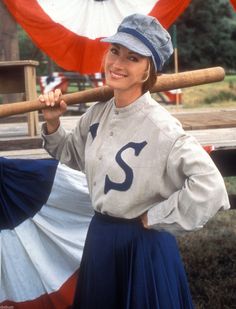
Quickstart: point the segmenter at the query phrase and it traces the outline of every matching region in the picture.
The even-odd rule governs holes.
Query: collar
[[[116,107],[114,98],[112,99],[113,109],[114,114],[118,117],[127,117],[134,114],[135,113],[142,109],[145,105],[149,104],[151,97],[150,93],[149,91],[145,93],[133,102],[127,106],[123,107]]]

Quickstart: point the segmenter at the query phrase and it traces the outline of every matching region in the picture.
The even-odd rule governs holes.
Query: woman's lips
[[[110,74],[112,78],[119,79],[123,78],[127,76],[128,75],[124,74],[118,72],[110,71]]]

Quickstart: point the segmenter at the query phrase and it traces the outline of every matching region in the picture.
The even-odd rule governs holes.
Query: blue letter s
[[[121,156],[123,151],[124,151],[129,148],[133,148],[135,152],[135,156],[138,156],[142,149],[146,146],[147,142],[146,141],[139,143],[131,142],[127,144],[120,149],[116,155],[115,159],[118,164],[124,171],[126,176],[124,182],[120,183],[116,183],[110,180],[108,175],[106,175],[105,182],[104,192],[105,194],[111,189],[119,191],[126,191],[131,187],[133,180],[133,171],[131,167],[124,161],[123,160]]]

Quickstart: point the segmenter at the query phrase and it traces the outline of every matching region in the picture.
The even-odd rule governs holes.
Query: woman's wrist
[[[46,121],[47,134],[49,135],[57,131],[57,130],[60,125],[60,120],[58,119],[54,121]]]

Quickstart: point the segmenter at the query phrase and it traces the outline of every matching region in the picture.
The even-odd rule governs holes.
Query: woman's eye
[[[111,48],[110,51],[111,53],[116,55],[117,53],[118,55],[118,50],[115,48]]]
[[[129,58],[128,59],[134,62],[138,62],[138,58],[134,56],[129,56]]]

